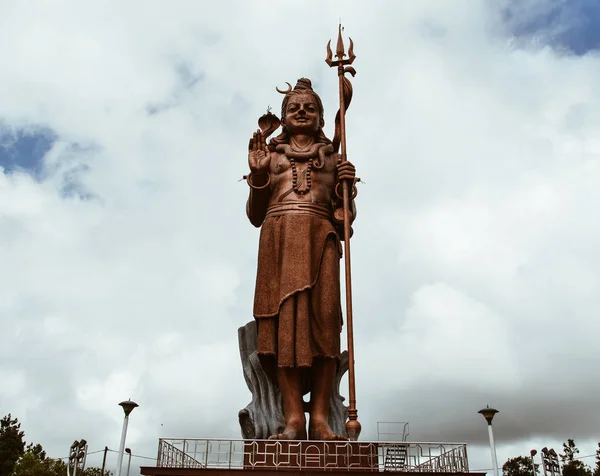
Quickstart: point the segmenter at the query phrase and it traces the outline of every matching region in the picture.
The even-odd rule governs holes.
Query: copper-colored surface
[[[350,220],[350,186],[355,185],[344,179],[342,183],[344,242],[346,304],[346,316],[349,362],[349,419],[346,425],[346,431],[349,438],[354,441],[358,439],[361,431],[361,426],[358,420],[358,412],[356,406],[354,344],[353,331],[352,292],[350,240],[351,235]],[[339,24],[336,52],[337,60],[333,61],[331,57],[330,41],[327,46],[328,54],[326,61],[330,67],[337,67],[339,80],[339,95],[340,107],[338,115],[339,119],[341,153],[342,163],[347,161],[345,118],[347,103],[351,97],[352,87],[348,88],[349,82],[345,75],[348,71],[353,77],[357,72],[350,66],[355,58],[353,51],[353,43],[350,38],[349,57],[345,59],[345,49],[342,37],[342,28]]]
[[[334,442],[299,442],[283,441],[275,451],[266,451],[267,442],[260,442],[256,444],[248,443],[244,458],[243,469],[269,469],[281,471],[311,471],[326,468],[331,471],[355,471],[357,467],[362,471],[378,471],[378,454],[376,446],[359,446],[353,447],[339,446]]]
[[[328,139],[323,132],[324,114],[322,102],[307,78],[300,78],[295,87],[277,91],[284,95],[280,120],[269,112],[258,121],[260,129],[255,132],[249,142],[248,162],[250,170],[247,181],[250,188],[247,209],[248,218],[254,226],[261,227],[256,284],[253,314],[257,322],[257,351],[266,368],[272,367],[282,396],[285,426],[269,437],[286,440],[345,440],[347,435],[333,433],[329,416],[332,392],[340,355],[340,338],[342,319],[340,296],[340,239],[350,235],[351,206],[348,183],[354,185],[355,167],[336,152],[336,143]],[[339,188],[346,189],[345,217],[344,228],[335,219],[334,211],[342,208],[342,199],[336,192]],[[308,429],[307,430],[303,396],[310,392]],[[267,143],[266,138],[280,123],[283,131]]]

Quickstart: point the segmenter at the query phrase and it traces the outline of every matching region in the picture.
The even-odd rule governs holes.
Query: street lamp
[[[498,413],[498,410],[487,407],[483,409],[477,413],[481,413],[486,420],[488,424],[488,430],[490,446],[492,458],[494,474],[495,476],[499,476],[499,472],[496,452],[493,433],[492,426],[492,421],[495,414]]]
[[[128,464],[126,476],[129,476],[130,472],[131,458],[132,454],[131,453],[131,449],[129,448],[125,448],[125,452],[128,453],[129,457],[128,460]]]
[[[68,457],[67,474],[69,476],[76,476],[79,471],[83,472],[85,468],[88,447],[86,439],[81,439],[83,440],[77,441],[77,440],[71,445],[69,459]],[[71,473],[71,467],[72,466],[73,470]]]
[[[537,476],[536,475],[535,461],[534,458],[537,453],[537,450],[533,449],[529,451],[531,456],[532,466],[533,476]]]
[[[117,476],[121,476],[122,472],[122,464],[125,448],[126,435],[127,431],[129,414],[133,411],[133,409],[139,406],[138,404],[130,400],[124,401],[118,404],[123,408],[125,414],[122,432],[119,452],[117,466]]]
[[[560,467],[558,457],[558,455],[554,449],[547,450],[549,449],[545,446],[541,451],[542,464],[544,472],[544,476],[556,476],[560,475]]]

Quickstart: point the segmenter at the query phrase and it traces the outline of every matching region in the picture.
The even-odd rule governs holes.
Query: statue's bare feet
[[[323,419],[313,417],[310,421],[309,428],[309,436],[311,440],[330,440],[345,441],[349,439],[345,436],[334,433],[329,426],[328,422]]]
[[[271,435],[268,439],[283,440],[307,440],[306,426],[305,422],[300,421],[298,422],[289,422],[286,426],[283,432],[275,435]]]

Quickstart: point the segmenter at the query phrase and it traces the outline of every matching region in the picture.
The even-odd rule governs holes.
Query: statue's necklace
[[[306,187],[303,189],[299,189],[298,182],[298,175],[295,160],[293,157],[288,157],[291,165],[292,171],[292,184],[294,192],[299,195],[305,195],[310,191],[312,183],[311,173],[312,169],[312,158],[308,160],[306,171]]]
[[[324,160],[324,153],[333,151],[333,147],[320,143],[312,145],[308,151],[299,151],[295,150],[288,144],[280,144],[276,146],[276,151],[285,155],[290,162],[292,173],[292,188],[295,193],[299,195],[306,195],[311,189],[312,183],[312,179],[311,175],[313,167],[319,168],[322,167]],[[308,162],[306,170],[306,188],[300,189],[298,185],[298,174],[296,164],[296,159],[303,162]],[[316,165],[312,160],[316,159]]]

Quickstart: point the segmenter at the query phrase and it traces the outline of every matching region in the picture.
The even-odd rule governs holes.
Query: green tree
[[[66,464],[61,460],[48,458],[40,459],[39,456],[32,452],[27,452],[21,457],[15,465],[11,476],[66,476]]]
[[[20,430],[21,426],[17,418],[13,419],[10,413],[0,420],[0,476],[9,476],[18,460],[23,454],[25,449],[24,432]]]
[[[82,476],[110,476],[110,472],[109,471],[105,471],[103,475],[101,468],[93,467],[89,468],[86,468],[83,473]]]
[[[574,461],[577,454],[579,454],[579,450],[576,445],[573,439],[568,439],[566,443],[563,443],[563,452],[560,456],[563,463],[568,463]]]
[[[593,472],[593,476],[600,476],[600,441],[598,444],[598,447],[595,454],[596,454],[595,461],[595,467]]]
[[[520,456],[508,459],[502,466],[502,471],[504,476],[533,476],[532,461],[530,457]],[[539,465],[535,463],[535,468],[536,474],[539,473]]]
[[[564,476],[592,476],[592,471],[581,461],[575,458],[580,453],[573,439],[568,439],[566,443],[563,443],[563,452],[560,456],[563,463],[562,474]]]
[[[33,443],[29,443],[26,448],[25,452],[34,454],[37,458],[43,461],[46,457],[46,453],[43,449],[43,447],[39,443],[34,445]]]
[[[29,443],[25,449],[24,433],[17,418],[13,419],[10,413],[0,421],[0,476],[62,476],[66,474],[67,464],[61,460],[48,458],[41,444]],[[103,475],[100,468],[91,467],[84,470],[81,476],[111,476],[107,470]]]
[[[26,452],[18,461],[15,465],[13,471],[10,476],[66,476],[67,465],[63,460],[48,458],[40,459],[39,456],[32,452]],[[103,475],[100,468],[92,467],[84,469],[83,473],[78,473],[78,475],[85,476],[111,476],[107,470]]]

